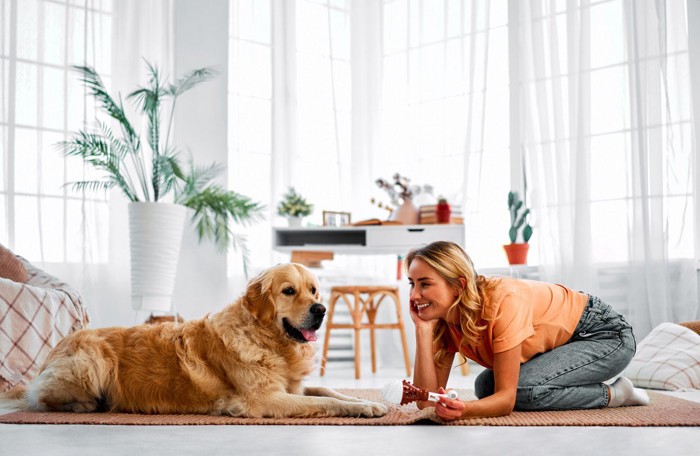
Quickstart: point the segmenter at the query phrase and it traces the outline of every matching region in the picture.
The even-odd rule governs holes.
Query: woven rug
[[[508,416],[495,418],[479,418],[442,423],[431,408],[420,410],[413,404],[401,406],[390,405],[389,414],[379,418],[290,418],[282,419],[260,418],[241,418],[201,415],[154,415],[119,413],[16,412],[0,416],[0,423],[27,424],[86,424],[109,425],[373,425],[445,424],[456,426],[656,426],[700,426],[700,404],[657,393],[649,392],[651,403],[647,406],[573,411],[515,412]],[[343,394],[383,402],[378,389],[339,389]],[[473,398],[471,391],[461,390],[460,395],[463,399]]]

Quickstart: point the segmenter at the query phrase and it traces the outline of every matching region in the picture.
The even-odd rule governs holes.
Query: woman
[[[433,391],[445,390],[456,351],[486,368],[475,380],[476,401],[466,401],[443,399],[435,405],[437,415],[444,420],[508,415],[514,410],[551,410],[584,409],[648,404],[648,396],[645,391],[633,387],[629,379],[621,377],[610,386],[602,383],[622,372],[634,354],[636,345],[631,326],[624,318],[599,299],[555,284],[508,278],[488,278],[476,274],[471,259],[458,245],[448,242],[436,242],[408,253],[406,263],[410,288],[410,312],[416,331],[415,384]],[[432,404],[419,402],[421,409]]]

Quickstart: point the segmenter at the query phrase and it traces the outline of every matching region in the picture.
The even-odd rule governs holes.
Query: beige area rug
[[[420,411],[413,403],[403,406],[391,405],[389,413],[381,418],[291,418],[281,419],[241,418],[201,415],[151,415],[120,413],[15,412],[0,416],[0,423],[25,424],[86,424],[109,425],[373,425],[443,424],[431,408]],[[515,412],[508,416],[495,418],[480,418],[450,422],[444,424],[462,426],[662,426],[700,426],[700,404],[650,391],[651,402],[648,406],[574,411]],[[339,389],[343,394],[383,402],[378,389]],[[473,393],[461,389],[460,396],[466,399],[473,398]]]

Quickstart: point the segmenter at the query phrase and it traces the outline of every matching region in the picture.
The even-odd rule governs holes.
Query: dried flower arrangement
[[[378,187],[386,191],[389,196],[392,205],[397,207],[405,201],[410,199],[414,196],[424,192],[427,193],[432,193],[432,186],[428,185],[420,186],[416,185],[412,186],[410,185],[411,179],[397,173],[392,176],[393,182],[380,178],[375,181]],[[382,207],[381,203],[378,204]]]

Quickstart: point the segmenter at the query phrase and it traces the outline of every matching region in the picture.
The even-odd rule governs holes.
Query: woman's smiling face
[[[410,286],[410,305],[417,313],[420,318],[424,320],[440,319],[446,319],[448,311],[458,296],[458,291],[433,268],[420,258],[415,258],[410,265],[408,272],[408,278]]]

